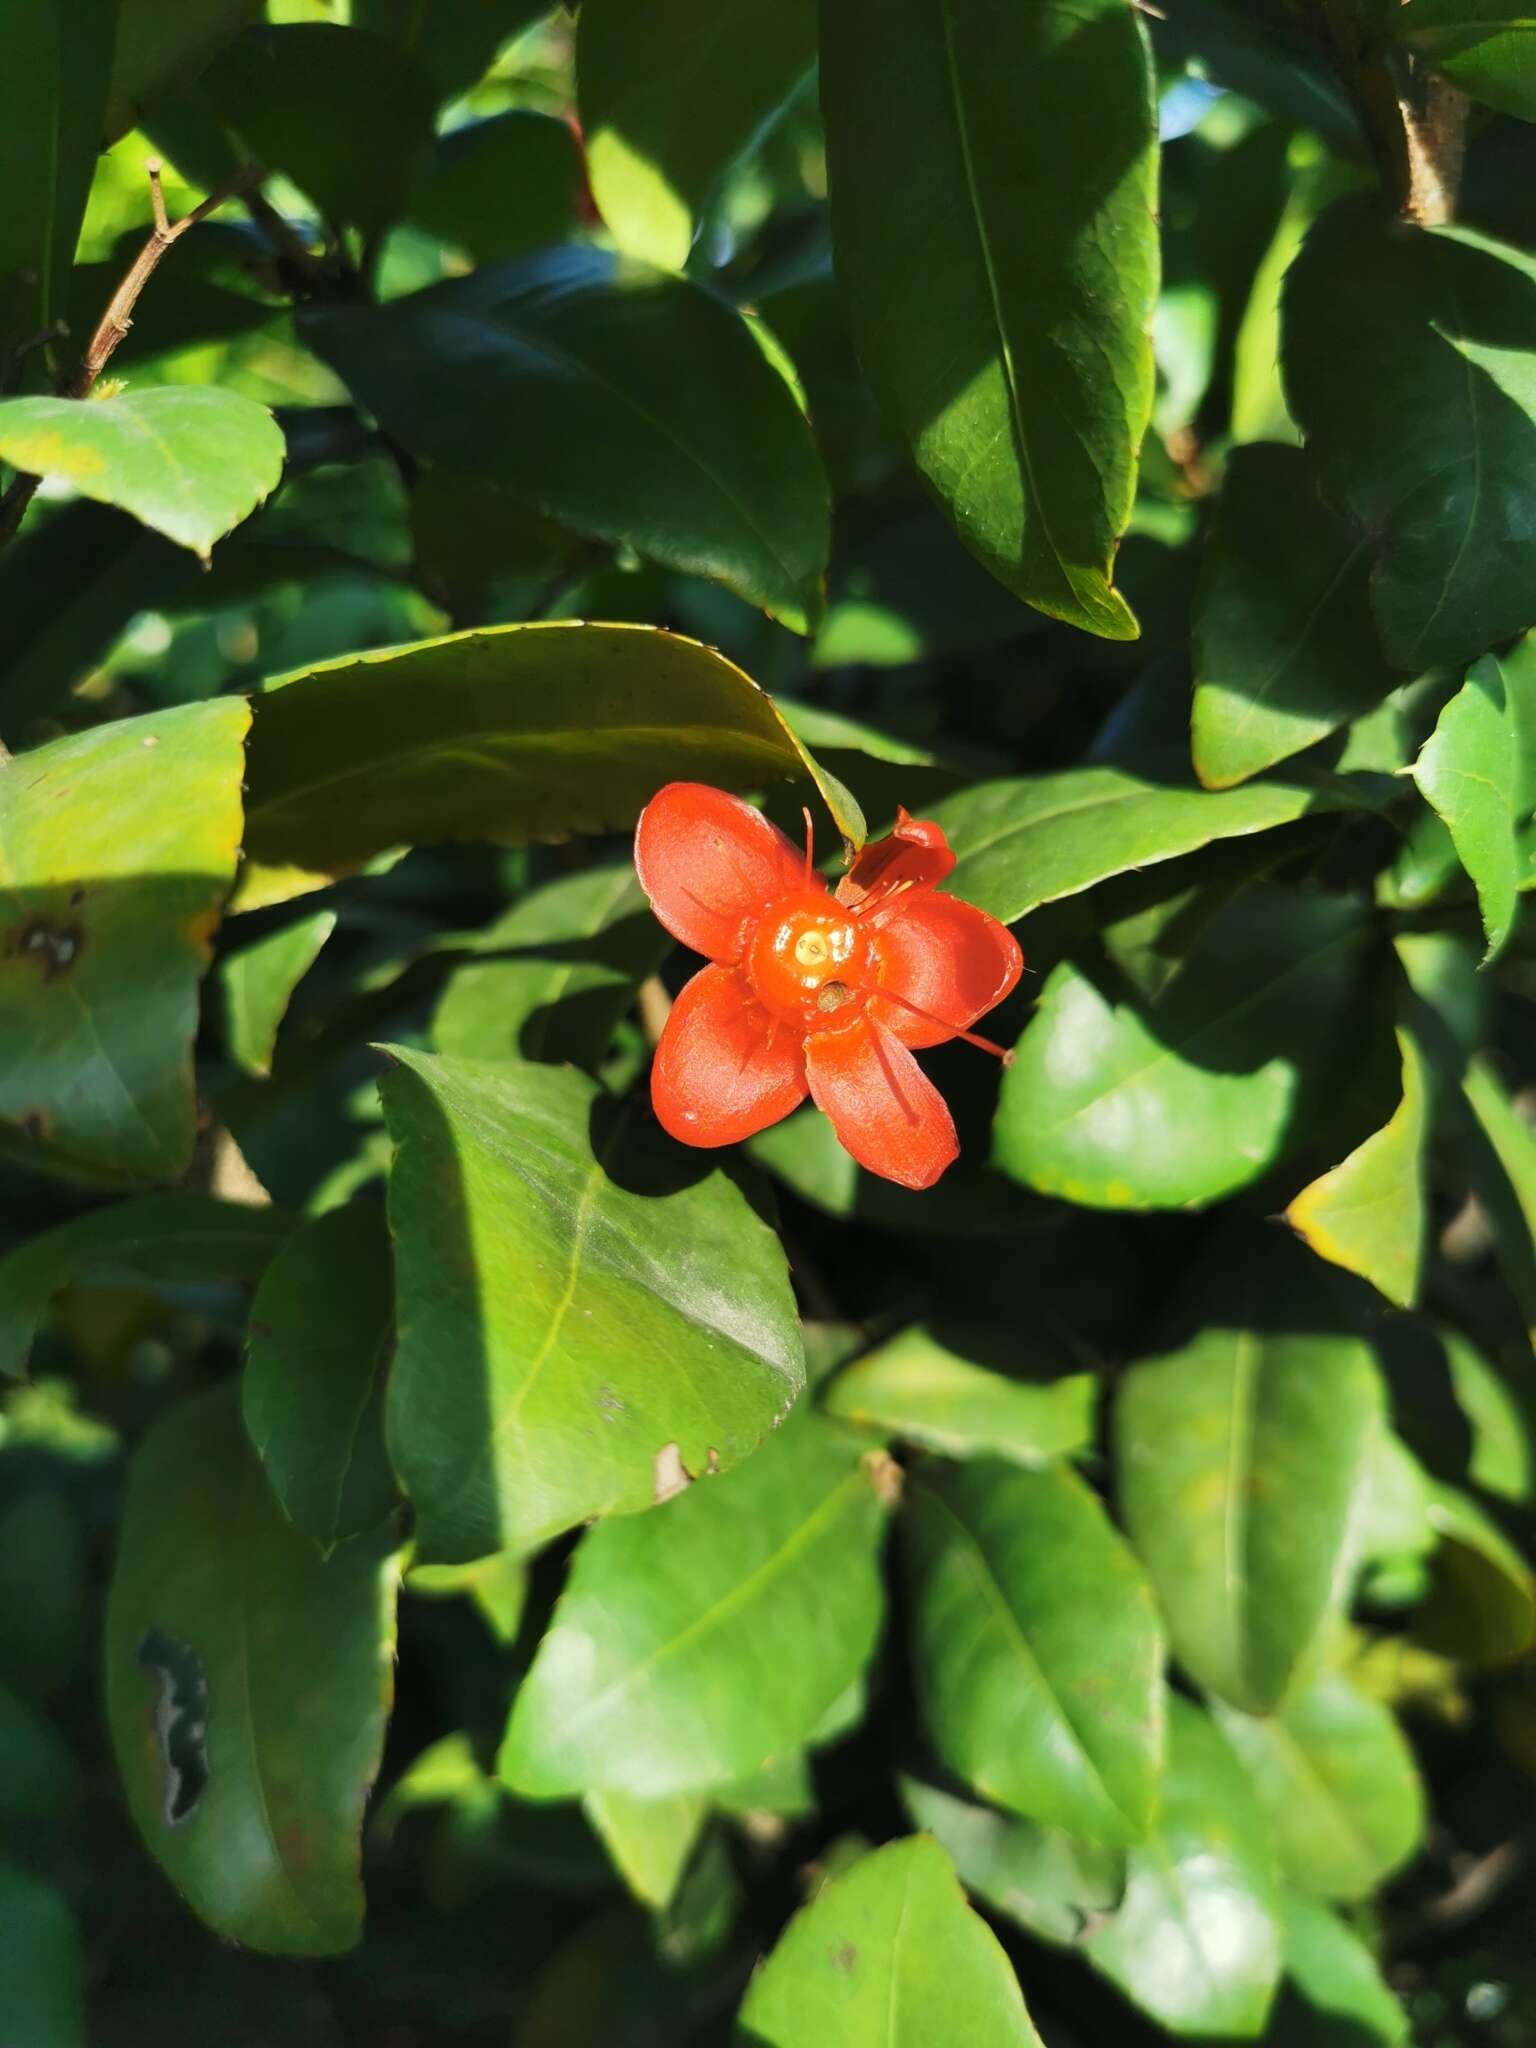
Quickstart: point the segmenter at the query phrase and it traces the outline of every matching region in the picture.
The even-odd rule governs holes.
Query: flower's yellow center
[[[824,930],[813,928],[802,932],[795,942],[793,950],[796,961],[803,967],[814,968],[823,966],[832,956],[833,947],[831,938]]]

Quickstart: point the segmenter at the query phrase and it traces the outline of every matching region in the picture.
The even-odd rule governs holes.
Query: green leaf
[[[99,400],[29,397],[0,400],[0,459],[19,470],[65,482],[86,498],[116,507],[206,560],[212,545],[255,510],[280,481],[285,446],[283,433],[266,407],[231,390],[199,386],[161,386]]]
[[[1476,99],[1515,117],[1536,122],[1536,13],[1527,0],[1412,0],[1412,4],[1390,11],[1391,33]]]
[[[1536,1134],[1484,1059],[1472,1059],[1461,1078],[1465,1101],[1488,1152],[1474,1164],[1474,1184],[1493,1228],[1497,1256],[1530,1330],[1536,1330],[1536,1173]]]
[[[822,1397],[823,1408],[845,1420],[959,1459],[990,1454],[1030,1467],[1088,1450],[1094,1442],[1098,1383],[1093,1373],[1061,1373],[1035,1358],[1011,1336],[1002,1343],[948,1333],[950,1342],[915,1324],[835,1374]],[[977,1352],[1007,1366],[1003,1371],[975,1361]]]
[[[1206,547],[1193,633],[1195,685],[1191,729],[1193,762],[1201,784],[1223,790],[1297,753],[1377,703],[1401,681],[1381,658],[1368,602],[1366,545],[1349,523],[1321,504],[1305,457],[1296,449],[1262,443],[1237,450],[1231,458]]]
[[[527,1562],[512,1552],[500,1552],[463,1564],[413,1564],[406,1576],[405,1591],[430,1598],[468,1596],[497,1642],[510,1646],[518,1637],[529,1593]]]
[[[1387,658],[1404,670],[1465,661],[1531,624],[1536,613],[1524,508],[1536,446],[1536,259],[1465,228],[1420,229],[1394,219],[1370,199],[1346,199],[1321,216],[1288,275],[1282,351],[1288,394],[1325,491],[1352,514],[1372,540],[1372,604]],[[1408,417],[1417,423],[1412,435],[1399,430]]]
[[[817,45],[815,0],[659,0],[639,11],[626,0],[590,0],[579,15],[576,52],[579,110],[594,198],[621,249],[664,268],[681,269],[692,245],[700,214],[725,171],[757,138],[813,64]]]
[[[81,1771],[68,1744],[49,1719],[19,1696],[0,1685],[0,1838],[19,1841],[63,1827],[80,1801]],[[40,1598],[44,1589],[34,1589]]]
[[[1046,0],[1007,9],[983,0],[844,0],[822,12],[821,75],[838,275],[858,356],[963,540],[1001,582],[1035,608],[1113,639],[1136,637],[1136,619],[1112,583],[1115,549],[1133,508],[1138,448],[1150,416],[1154,371],[1149,328],[1157,289],[1156,130],[1149,52],[1140,22],[1119,0]],[[1024,203],[1020,195],[1054,193],[1052,204]]]
[[[1409,2018],[1384,1981],[1375,1959],[1357,1936],[1327,1905],[1288,1891],[1281,1896],[1286,1978],[1268,2038],[1279,2048],[1404,2048],[1409,2038]]]
[[[174,0],[122,0],[113,57],[110,100],[105,123],[106,140],[112,142],[136,127],[169,88],[194,81],[222,45],[260,18],[263,0]]]
[[[385,1114],[396,1149],[388,1197],[395,1250],[399,1341],[390,1381],[386,1424],[395,1467],[417,1510],[419,1551],[426,1560],[461,1561],[504,1548],[525,1550],[592,1516],[643,1510],[682,1473],[729,1468],[752,1451],[793,1402],[805,1376],[797,1321],[780,1243],[726,1176],[653,1137],[590,1082],[566,1068],[450,1061],[395,1048],[398,1067],[382,1083]]]
[[[327,1555],[338,1542],[374,1528],[389,1515],[397,1497],[383,1442],[383,1379],[394,1336],[392,1270],[382,1210],[360,1200],[307,1223],[268,1268],[253,1302],[242,1392],[243,1421],[280,1505],[293,1523]]]
[[[0,351],[31,338],[65,315],[69,277],[101,142],[119,0],[58,0],[44,7],[14,0],[0,11],[0,187],[8,196],[0,222]]]
[[[466,123],[449,131],[436,145],[431,167],[411,203],[411,220],[431,233],[468,251],[479,265],[499,262],[566,239],[575,232],[582,174],[580,148],[569,124],[553,115],[517,108],[487,119]]]
[[[1339,1323],[1323,1268],[1292,1239],[1269,1231],[1221,1237],[1186,1279],[1182,1300],[1193,1335],[1131,1368],[1122,1382],[1116,1415],[1116,1467],[1126,1524],[1157,1590],[1177,1658],[1198,1682],[1245,1711],[1268,1712],[1305,1678],[1346,1600],[1359,1538],[1356,1510],[1385,1418],[1382,1382],[1369,1346]]]
[[[948,1858],[936,1842],[919,1836],[886,1844],[825,1885],[792,1921],[750,1986],[740,2013],[741,2048],[807,2048],[811,2043],[838,2044],[838,2048],[931,2048],[936,2041],[964,2041],[968,2048],[1040,2048],[1012,1967],[994,1935],[968,1906]]]
[[[312,913],[269,933],[220,961],[219,975],[225,1004],[226,1042],[231,1057],[248,1074],[269,1076],[278,1033],[294,989],[310,968],[335,928],[338,914],[329,910]]]
[[[698,1840],[708,1813],[708,1801],[701,1795],[686,1792],[667,1799],[640,1799],[612,1789],[587,1793],[582,1808],[632,1895],[656,1912],[665,1909],[673,1899]]]
[[[1490,658],[1473,665],[1462,688],[1448,702],[1412,770],[1420,790],[1446,825],[1459,858],[1475,887],[1487,941],[1484,965],[1502,951],[1513,926],[1523,863],[1516,839],[1516,786],[1519,770],[1518,733],[1499,662]]]
[[[903,1802],[915,1824],[935,1836],[953,1860],[963,1883],[993,1910],[1015,1920],[1046,1941],[1075,1943],[1095,1918],[1119,1906],[1125,1885],[1125,1853],[994,1809],[970,1803],[925,1780],[904,1775],[897,1779]]]
[[[1102,1209],[1150,1209],[1205,1205],[1259,1179],[1304,1136],[1310,1110],[1335,1068],[1339,1028],[1358,1003],[1367,930],[1358,907],[1346,898],[1256,886],[1220,910],[1194,938],[1170,980],[1153,999],[1138,998],[1111,968],[1062,963],[1049,977],[1002,1085],[994,1136],[995,1158],[1002,1169],[1036,1191]]]
[[[1282,1878],[1305,1893],[1337,1900],[1365,1899],[1413,1854],[1423,1833],[1425,1794],[1410,1750],[1391,1711],[1337,1673],[1327,1673],[1268,1718],[1252,1718],[1216,1701],[1212,1710],[1217,1724],[1248,1772],[1268,1820]]]
[[[1431,1594],[1414,1616],[1413,1636],[1427,1648],[1467,1663],[1490,1666],[1511,1661],[1529,1649],[1536,1634],[1536,1581],[1529,1563],[1490,1518],[1470,1497],[1447,1485],[1433,1485],[1427,1512],[1440,1541],[1433,1557]]]
[[[465,474],[505,484],[546,515],[594,539],[627,545],[668,567],[717,581],[799,632],[815,627],[828,549],[827,487],[807,424],[788,386],[738,313],[688,281],[588,248],[571,246],[455,278],[376,309],[313,310],[300,317],[302,335],[414,456]]]
[[[237,133],[256,162],[291,179],[314,201],[325,221],[357,227],[376,237],[402,216],[427,165],[432,144],[437,96],[430,75],[395,43],[361,28],[308,21],[251,27],[224,49],[203,74],[200,85],[227,126]]]
[[[196,1135],[191,1060],[199,982],[210,955],[210,934],[233,878],[241,827],[242,743],[250,716],[245,703],[229,698],[98,726],[0,763],[0,1148],[79,1174],[115,1180],[169,1179],[188,1166]]]
[[[1255,2038],[1262,2033],[1281,1969],[1281,1938],[1272,1861],[1261,1814],[1242,1770],[1205,1715],[1182,1697],[1171,1696],[1168,1709],[1169,1751],[1160,1814],[1150,1840],[1128,1851],[1125,1895],[1116,1913],[1085,1937],[1080,1949],[1088,1961],[1157,2022],[1182,2038]]]
[[[449,98],[480,82],[501,48],[549,10],[549,0],[429,0],[352,0],[350,16],[353,26],[386,38],[407,52],[431,74],[440,97]]]
[[[945,828],[958,857],[948,890],[1010,924],[1042,905],[1081,892],[1110,877],[1178,857],[1218,841],[1266,831],[1340,804],[1338,792],[1300,782],[1254,781],[1229,791],[1203,792],[1190,781],[1187,762],[1173,758],[1141,770],[1090,764],[1049,775],[983,782],[938,803],[933,814]]]
[[[220,1201],[210,1196],[180,1192],[152,1196],[99,1208],[27,1239],[0,1260],[0,1374],[23,1373],[38,1326],[55,1295],[70,1287],[172,1289],[218,1281],[253,1284],[293,1233],[293,1219],[281,1209]]]
[[[326,1563],[280,1513],[242,1430],[233,1383],[174,1408],[151,1432],[134,1458],[107,1617],[106,1684],[112,1742],[132,1814],[150,1851],[206,1924],[221,1937],[276,1954],[332,1954],[353,1946],[362,1931],[359,1831],[365,1798],[377,1770],[393,1685],[395,1565],[393,1532],[344,1546]]]
[[[253,860],[329,873],[346,871],[394,844],[468,838],[508,844],[628,827],[660,785],[682,774],[744,790],[790,776],[815,781],[841,832],[857,846],[864,840],[864,820],[848,791],[814,765],[769,698],[735,664],[696,642],[648,627],[563,622],[470,631],[377,654],[345,657],[281,679],[253,700],[246,851]]]
[[[456,1057],[512,1057],[569,1062],[591,1071],[607,1053],[615,1025],[631,1004],[637,984],[660,964],[672,942],[653,916],[630,864],[601,866],[566,875],[532,891],[501,918],[469,937],[472,956],[454,970],[435,1012],[432,1028],[434,1050]]]
[[[1461,1333],[1443,1325],[1436,1331],[1449,1365],[1455,1398],[1471,1432],[1472,1442],[1467,1474],[1477,1487],[1512,1501],[1523,1502],[1531,1498],[1533,1479],[1533,1449],[1525,1401]]]
[[[86,2048],[85,1963],[79,1933],[67,1903],[53,1887],[9,1864],[0,1863],[0,2006],[10,2038],[28,2048]]]
[[[703,1478],[654,1514],[602,1524],[583,1538],[549,1630],[515,1699],[498,1765],[503,1782],[523,1797],[546,1799],[599,1790],[655,1799],[733,1781],[806,1742],[834,1701],[859,1676],[875,1645],[885,1605],[879,1567],[885,1508],[857,1439],[808,1413],[799,1417],[733,1476]]]
[[[915,1676],[922,1712],[937,1753],[948,1768],[992,1803],[1091,1840],[1116,1845],[1144,1837],[1155,1809],[1163,1752],[1164,1645],[1151,1588],[1091,1489],[1065,1468],[1028,1472],[997,1460],[947,1468],[923,1467],[904,1514]]]
[[[1413,1032],[1400,1026],[1396,1034],[1402,1069],[1402,1099],[1386,1125],[1369,1136],[1341,1162],[1305,1187],[1289,1204],[1285,1217],[1316,1253],[1371,1282],[1395,1307],[1412,1308],[1418,1297],[1428,1225],[1425,1152],[1429,1126],[1427,1069]]]

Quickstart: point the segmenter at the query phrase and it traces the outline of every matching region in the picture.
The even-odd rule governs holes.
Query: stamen
[[[803,807],[802,812],[806,829],[806,840],[803,877],[803,887],[809,891],[814,866],[813,855],[814,829],[812,813],[809,807]]]
[[[999,1058],[1006,1067],[1014,1063],[1014,1051],[971,1031],[952,1024],[947,1020],[921,1007],[887,987],[877,984],[865,992],[884,998],[927,1022],[938,1025],[959,1039]]]
[[[912,889],[917,885],[911,877],[897,880],[878,880],[856,905],[851,906],[851,915],[858,918],[873,909],[882,907],[900,894]]]

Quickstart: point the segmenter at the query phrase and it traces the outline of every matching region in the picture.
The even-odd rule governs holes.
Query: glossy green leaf
[[[1527,0],[1415,0],[1388,16],[1394,35],[1474,98],[1501,111],[1529,121],[1536,121],[1536,14]]]
[[[1125,1897],[1116,1912],[1087,1934],[1080,1951],[1151,2018],[1181,2038],[1255,2038],[1262,2033],[1281,1969],[1281,1934],[1273,1867],[1262,1815],[1241,1768],[1207,1718],[1190,1702],[1174,1695],[1169,1701],[1169,1751],[1160,1814],[1150,1840],[1128,1851]]]
[[[223,50],[203,75],[200,85],[227,126],[237,133],[256,162],[291,179],[315,202],[323,219],[377,235],[405,213],[414,187],[426,169],[433,136],[436,93],[428,72],[394,42],[366,30],[317,20],[251,27]]]
[[[1312,230],[1288,278],[1282,353],[1288,393],[1324,490],[1372,536],[1372,607],[1388,659],[1405,670],[1468,660],[1532,623],[1536,608],[1524,506],[1536,447],[1536,260],[1466,228],[1417,229],[1393,218],[1373,199],[1346,199],[1329,210]],[[1418,424],[1411,435],[1397,430],[1408,416]]]
[[[822,11],[821,74],[838,275],[860,360],[965,544],[1013,592],[1038,609],[1113,639],[1135,637],[1137,622],[1113,582],[1115,548],[1132,512],[1138,447],[1150,416],[1154,371],[1149,327],[1157,288],[1156,133],[1149,54],[1140,21],[1117,0],[1043,0],[1026,8],[977,0],[842,0]],[[1053,192],[1053,204],[1022,204],[1020,194]]]
[[[1360,1939],[1333,1911],[1316,1900],[1288,1891],[1281,1896],[1286,1979],[1268,2038],[1279,2048],[1404,2048],[1409,2038],[1408,2015],[1384,1981],[1376,1961]]]
[[[581,150],[569,124],[553,115],[519,108],[453,128],[437,142],[430,169],[411,201],[411,220],[435,235],[468,251],[479,265],[499,262],[566,239],[575,231],[582,176]]]
[[[91,401],[48,397],[0,399],[0,462],[65,483],[85,497],[124,510],[145,525],[205,558],[216,541],[249,515],[277,485],[284,460],[284,436],[267,408],[231,390],[202,386],[162,386]]]
[[[327,873],[346,870],[397,843],[469,838],[510,844],[627,827],[662,783],[684,775],[744,790],[790,776],[816,780],[840,830],[857,845],[864,837],[863,816],[845,789],[813,764],[766,695],[734,663],[695,642],[649,627],[563,623],[483,629],[327,663],[280,680],[253,700],[246,849],[255,860]]]
[[[788,385],[737,312],[685,280],[588,248],[571,246],[455,278],[377,309],[314,310],[300,319],[304,337],[414,456],[508,486],[541,512],[592,538],[627,545],[670,568],[716,580],[798,631],[811,630],[819,614],[829,535],[826,486],[808,427]]]
[[[253,1302],[242,1392],[243,1421],[277,1499],[293,1523],[327,1555],[339,1541],[377,1527],[395,1504],[396,1490],[383,1443],[383,1380],[394,1337],[392,1268],[382,1209],[360,1200],[306,1223],[268,1268]]]
[[[515,1701],[498,1765],[504,1783],[524,1797],[555,1798],[596,1790],[654,1799],[734,1781],[806,1741],[834,1701],[861,1674],[878,1638],[884,1603],[879,1564],[886,1507],[856,1438],[808,1413],[797,1419],[735,1474],[701,1479],[653,1514],[602,1524],[583,1539],[555,1615]]]
[[[199,981],[209,958],[211,932],[232,882],[241,828],[240,788],[248,706],[228,698],[92,728],[0,763],[0,1147],[82,1175],[131,1180],[169,1179],[187,1167],[195,1135],[191,1063]]]
[[[14,0],[0,11],[0,187],[9,196],[0,221],[0,349],[31,338],[65,314],[69,276],[102,137],[119,0],[59,0],[44,7]]]
[[[1091,1489],[1067,1469],[1026,1472],[998,1460],[925,1469],[911,1486],[903,1520],[910,1588],[914,1672],[921,1708],[934,1748],[947,1767],[992,1803],[1091,1840],[1119,1845],[1145,1836],[1155,1808],[1163,1749],[1164,1643],[1151,1588]]]
[[[222,45],[261,18],[263,0],[121,0],[111,77],[111,93],[106,122],[106,139],[112,142],[140,124],[168,90],[194,81]]]
[[[86,2048],[85,1961],[77,1925],[66,1902],[52,1886],[11,1864],[0,1863],[0,2007],[9,2037],[26,2048]]]
[[[1429,1649],[1474,1665],[1507,1663],[1527,1651],[1536,1637],[1536,1578],[1529,1563],[1498,1526],[1468,1495],[1443,1484],[1432,1487],[1427,1512],[1440,1541],[1433,1557],[1431,1594],[1414,1616],[1414,1636]]]
[[[827,1411],[859,1427],[874,1429],[957,1459],[990,1454],[1030,1467],[1086,1451],[1094,1442],[1098,1384],[1093,1373],[1055,1373],[1017,1343],[1004,1342],[1009,1368],[1001,1372],[974,1360],[976,1351],[997,1361],[998,1343],[981,1340],[968,1344],[959,1334],[949,1343],[921,1324],[908,1328],[837,1373],[821,1397]]]
[[[1399,1027],[1396,1038],[1402,1065],[1402,1099],[1387,1123],[1295,1197],[1286,1210],[1287,1219],[1317,1254],[1370,1281],[1395,1307],[1411,1308],[1417,1300],[1425,1252],[1428,1220],[1425,1153],[1429,1122],[1428,1081],[1423,1055],[1411,1031]]]
[[[1191,728],[1193,763],[1202,785],[1226,789],[1294,755],[1379,701],[1401,680],[1382,660],[1369,607],[1366,545],[1349,523],[1321,503],[1305,457],[1295,449],[1262,443],[1237,450],[1230,461],[1207,544],[1193,631],[1194,691]]]
[[[1420,790],[1447,827],[1458,856],[1475,887],[1487,942],[1485,964],[1502,951],[1514,923],[1522,864],[1516,838],[1516,787],[1519,770],[1517,729],[1499,662],[1489,658],[1474,665],[1461,689],[1450,699],[1412,771]]]
[[[107,1618],[106,1685],[112,1741],[130,1809],[148,1848],[211,1930],[253,1948],[287,1954],[332,1954],[355,1944],[363,1921],[358,1845],[364,1800],[376,1772],[392,1693],[396,1569],[393,1533],[343,1546],[328,1563],[282,1516],[241,1429],[236,1387],[228,1384],[173,1409],[151,1432],[134,1459]]]
[[[809,2048],[810,2043],[838,2044],[838,2048],[931,2048],[936,2041],[963,2041],[977,2048],[1040,2048],[1011,1965],[994,1935],[969,1907],[947,1856],[937,1843],[919,1836],[886,1844],[825,1885],[792,1921],[750,1986],[741,2010],[738,2037],[741,2048]]]
[[[1228,791],[1202,791],[1190,779],[1187,762],[1169,757],[1165,773],[1088,764],[1049,775],[983,782],[938,803],[933,812],[943,825],[959,858],[947,888],[1010,924],[1040,906],[1083,891],[1108,878],[1187,854],[1214,842],[1266,831],[1338,804],[1338,796],[1321,785],[1259,780]]]
[[[639,11],[626,0],[590,0],[579,15],[576,52],[578,103],[594,197],[620,248],[664,268],[681,269],[692,245],[700,214],[723,174],[756,138],[813,64],[817,41],[815,0],[659,0]]]
[[[1183,1296],[1193,1332],[1167,1351],[1133,1366],[1122,1382],[1116,1413],[1116,1464],[1126,1524],[1157,1589],[1175,1654],[1193,1678],[1237,1707],[1267,1712],[1307,1675],[1346,1599],[1359,1536],[1356,1509],[1385,1416],[1382,1382],[1369,1346],[1339,1323],[1322,1267],[1292,1239],[1266,1231],[1220,1239],[1187,1279]]]
[[[705,1162],[686,1161],[571,1069],[452,1061],[398,1049],[381,1090],[395,1148],[388,1203],[396,1253],[398,1344],[388,1390],[387,1427],[395,1467],[416,1508],[419,1550],[425,1560],[462,1561],[500,1549],[527,1549],[591,1516],[643,1510],[682,1475],[729,1468],[752,1451],[787,1410],[804,1382],[799,1330],[780,1244],[733,1184]]]
[[[67,1288],[142,1288],[153,1291],[206,1286],[211,1282],[254,1283],[289,1239],[295,1224],[285,1211],[269,1206],[254,1207],[191,1193],[167,1193],[105,1206],[30,1237],[0,1260],[0,1374],[23,1373],[38,1326],[54,1297]]]
[[[329,909],[296,919],[222,959],[219,972],[225,1008],[227,1050],[245,1072],[261,1076],[270,1074],[278,1033],[294,989],[310,968],[334,930],[338,915]]]
[[[1111,968],[1062,963],[1049,978],[1004,1079],[994,1133],[995,1160],[1006,1172],[1038,1192],[1105,1209],[1147,1209],[1205,1205],[1257,1180],[1303,1136],[1308,1113],[1328,1079],[1340,1025],[1358,1003],[1366,929],[1357,906],[1342,898],[1255,886],[1224,908],[1196,935],[1171,978],[1153,1000],[1137,999]]]
[[[898,1781],[903,1802],[914,1823],[936,1838],[953,1860],[963,1884],[990,1907],[1050,1942],[1073,1943],[1096,1918],[1120,1905],[1125,1883],[1124,1852],[963,1799],[926,1780],[903,1775]]]
[[[582,1808],[632,1894],[643,1904],[659,1912],[673,1900],[708,1814],[708,1800],[698,1793],[681,1793],[667,1799],[640,1799],[620,1791],[605,1790],[588,1793]]]
[[[513,1057],[567,1062],[592,1070],[607,1052],[616,1023],[633,1001],[636,984],[659,965],[672,942],[652,914],[630,864],[600,866],[561,877],[529,893],[504,916],[471,936],[472,956],[454,970],[434,1013],[432,1035],[435,1050],[452,1056],[478,1058]]]
[[[1250,1717],[1218,1702],[1212,1707],[1217,1724],[1248,1772],[1267,1818],[1283,1880],[1305,1893],[1338,1900],[1365,1899],[1415,1852],[1425,1824],[1424,1792],[1411,1752],[1391,1711],[1337,1673],[1327,1673],[1268,1718]]]
[[[433,78],[440,96],[447,98],[475,85],[490,67],[501,48],[549,10],[548,0],[352,0],[351,24],[384,37],[409,53]]]

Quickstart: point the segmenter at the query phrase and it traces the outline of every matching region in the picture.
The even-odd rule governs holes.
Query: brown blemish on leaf
[[[679,1444],[672,1442],[659,1449],[654,1462],[653,1504],[659,1505],[686,1490],[693,1482],[682,1461]]]
[[[895,1506],[901,1498],[904,1480],[902,1469],[885,1451],[872,1450],[864,1454],[861,1463],[864,1474],[879,1499],[888,1506]]]
[[[6,957],[19,959],[35,966],[45,984],[73,970],[85,943],[84,930],[78,922],[34,915],[12,933],[4,948]]]
[[[50,1121],[46,1112],[40,1108],[32,1108],[23,1112],[18,1119],[19,1126],[28,1137],[40,1141],[48,1136],[50,1128]]]
[[[835,1968],[845,1975],[850,1974],[858,1961],[858,1950],[851,1942],[844,1942],[841,1946],[832,1952],[831,1959]]]

